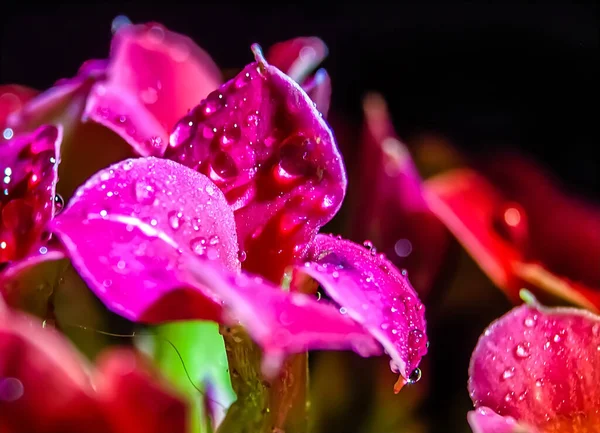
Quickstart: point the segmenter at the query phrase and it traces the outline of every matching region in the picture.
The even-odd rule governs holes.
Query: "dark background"
[[[441,132],[462,148],[483,151],[496,147],[514,146],[527,150],[547,164],[570,187],[590,196],[600,189],[600,177],[595,174],[600,161],[594,148],[598,145],[597,96],[598,7],[594,4],[509,5],[427,4],[376,5],[369,2],[345,6],[283,5],[229,4],[222,2],[217,5],[150,5],[126,1],[120,5],[77,6],[73,5],[4,5],[0,22],[0,83],[22,83],[42,90],[59,78],[73,76],[84,59],[107,57],[110,35],[110,23],[117,14],[125,14],[134,22],[157,21],[176,31],[189,35],[212,55],[222,68],[240,67],[252,60],[249,45],[255,41],[266,47],[277,41],[300,35],[317,35],[324,39],[331,51],[325,65],[332,76],[334,109],[358,121],[361,96],[368,90],[381,90],[389,101],[399,133],[403,137],[424,129]]]
[[[598,140],[598,7],[591,4],[513,5],[376,5],[371,3],[317,8],[313,5],[271,7],[252,4],[174,5],[153,6],[128,2],[118,6],[4,5],[0,18],[0,83],[18,83],[44,90],[60,78],[73,76],[84,60],[108,56],[111,21],[116,15],[125,14],[134,22],[157,21],[175,31],[188,35],[211,54],[221,68],[239,68],[253,60],[249,47],[254,41],[266,48],[276,42],[297,36],[317,35],[329,45],[330,53],[325,65],[333,81],[333,111],[359,126],[362,96],[369,90],[379,90],[388,100],[397,130],[404,139],[422,131],[438,132],[469,154],[484,153],[500,148],[515,147],[532,154],[554,172],[568,188],[598,202],[600,188]],[[465,337],[459,345],[442,336],[430,355],[434,361],[435,388],[423,408],[423,416],[436,419],[430,431],[448,432],[453,422],[466,427],[464,419],[469,402],[465,384],[468,358],[478,335],[490,320],[509,308],[499,291],[492,289],[498,304],[494,311],[456,312],[450,322],[440,322],[437,327]],[[327,432],[340,424],[349,412],[331,418]],[[357,415],[367,403],[359,397],[352,408]],[[352,379],[362,385],[360,373]],[[484,283],[471,281],[473,288]]]

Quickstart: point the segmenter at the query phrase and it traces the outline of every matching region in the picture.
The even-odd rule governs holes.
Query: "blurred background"
[[[3,5],[0,21],[0,84],[15,83],[46,89],[60,78],[73,76],[85,59],[107,57],[113,18],[124,13],[134,22],[156,21],[195,40],[224,69],[239,68],[252,60],[249,44],[257,41],[264,47],[298,36],[320,36],[331,50],[324,65],[333,81],[332,110],[336,122],[358,128],[362,122],[362,99],[366,92],[376,90],[386,98],[399,137],[410,143],[429,137],[447,141],[469,156],[513,147],[532,155],[558,177],[567,189],[598,203],[600,190],[597,107],[598,47],[598,5],[554,2],[550,5],[456,5],[410,4],[376,5],[371,2],[339,6],[283,5],[228,4],[208,5],[152,5],[126,1],[119,6],[29,5],[24,3]],[[312,358],[313,415],[312,426],[315,432],[399,433],[410,432],[468,432],[465,416],[471,405],[466,388],[468,360],[478,336],[486,325],[511,307],[500,293],[459,248],[455,260],[461,264],[462,273],[452,279],[434,305],[428,305],[431,346],[421,382],[396,396],[392,395],[393,376],[381,360],[363,360],[344,353],[315,354]],[[341,143],[348,161],[352,190],[352,174],[357,162],[351,143]]]

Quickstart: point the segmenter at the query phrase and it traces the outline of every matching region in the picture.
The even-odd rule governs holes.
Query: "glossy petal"
[[[4,136],[4,125],[8,116],[13,113],[21,109],[25,103],[37,95],[38,91],[19,85],[0,85],[0,125]],[[6,136],[12,132],[6,131]]]
[[[481,337],[471,358],[469,388],[475,407],[486,406],[503,416],[511,416],[520,423],[533,426],[546,433],[592,432],[600,430],[600,357],[600,318],[584,310],[561,308],[555,309],[524,305],[513,310],[492,324]]]
[[[208,54],[187,37],[170,31],[155,23],[140,25],[127,25],[120,28],[115,35],[111,47],[111,57],[107,72],[107,80],[96,85],[91,93],[86,109],[86,115],[120,135],[141,155],[162,155],[166,149],[169,133],[179,119],[221,84],[220,72]]]
[[[307,76],[312,72],[321,64],[328,54],[328,49],[324,41],[317,37],[299,37],[293,39],[277,43],[270,47],[265,57],[269,63],[276,67],[298,83],[302,85]]]
[[[421,359],[427,352],[426,324],[424,314],[424,307],[408,280],[406,273],[398,271],[384,256],[372,250],[329,235],[318,235],[310,251],[307,262],[304,267],[298,267],[297,271],[309,275],[318,281],[329,296],[341,306],[340,311],[364,326],[369,333],[380,342],[391,358],[391,368],[402,376],[398,386],[414,380],[420,373],[417,369]]]
[[[304,92],[291,80],[263,59],[259,49],[255,47],[257,62],[249,65],[235,78],[213,93],[180,122],[172,135],[166,156],[208,175],[221,189],[234,209],[240,244],[248,257],[243,267],[279,283],[285,267],[300,256],[306,245],[321,226],[330,220],[340,207],[345,192],[346,180],[343,164],[331,132]]]
[[[65,245],[74,265],[98,297],[112,310],[134,321],[157,322],[179,319],[199,319],[230,322],[240,321],[267,353],[268,371],[275,371],[286,353],[316,348],[355,348],[365,356],[380,352],[380,348],[362,328],[330,306],[322,305],[305,295],[291,296],[278,287],[256,278],[237,274],[238,262],[233,215],[222,194],[208,178],[174,162],[150,157],[124,162],[100,172],[78,191],[74,200],[54,221],[53,230]],[[222,313],[223,302],[230,312],[226,317]]]
[[[184,433],[185,408],[179,399],[170,392],[165,384],[150,376],[132,352],[122,350],[104,354],[100,372],[91,371],[88,364],[60,334],[50,328],[44,329],[39,321],[24,315],[11,313],[6,310],[0,310],[0,428],[7,433],[29,433],[88,432],[92,433],[169,432]],[[145,414],[140,420],[139,413]]]
[[[184,252],[205,257],[232,270],[239,269],[238,250],[233,215],[223,195],[208,178],[174,162],[150,157],[128,160],[110,167],[98,173],[79,189],[74,199],[55,221],[53,228],[67,248],[75,266],[97,296],[112,310],[132,320],[159,320],[197,318],[197,309],[206,310],[207,319],[215,320],[214,303],[208,299],[185,290],[179,268],[180,257]]]
[[[458,169],[426,181],[427,198],[431,209],[452,232],[491,279],[515,301],[518,299],[518,291],[524,286],[535,290],[540,297],[544,291],[591,309],[600,309],[600,292],[596,286],[585,286],[585,281],[574,272],[567,275],[553,275],[552,270],[544,267],[544,256],[534,244],[533,231],[538,232],[535,238],[540,244],[552,250],[553,258],[559,258],[558,250],[563,258],[562,263],[573,263],[580,257],[581,267],[587,267],[593,273],[593,257],[600,257],[597,253],[599,243],[595,241],[600,229],[600,218],[594,218],[590,212],[585,218],[574,218],[572,223],[568,223],[570,208],[577,212],[582,208],[554,202],[533,212],[534,206],[527,206],[535,215],[535,219],[530,218],[528,213],[519,202],[512,201],[480,174],[470,169]],[[585,228],[576,236],[561,238],[562,251],[548,246],[559,233],[579,232],[578,224]],[[541,196],[551,193],[537,188],[530,182],[524,182],[522,188],[530,188]],[[547,209],[554,209],[563,215],[564,220],[555,220]],[[551,218],[552,224],[545,222]],[[575,257],[565,258],[576,253]],[[581,254],[585,250],[589,255]]]
[[[42,234],[55,212],[55,193],[59,148],[61,140],[61,129],[51,126],[42,126],[32,133],[12,137],[0,147],[0,176],[2,180],[0,188],[0,264],[26,257],[42,240]]]
[[[537,433],[532,429],[526,429],[518,425],[515,419],[511,417],[503,417],[499,415],[492,410],[486,407],[482,407],[468,413],[468,421],[474,433]]]
[[[379,94],[372,94],[365,98],[363,108],[365,116],[362,138],[362,151],[359,169],[359,191],[352,218],[353,224],[352,231],[354,239],[369,239],[381,251],[385,253],[396,266],[405,268],[411,273],[411,282],[420,294],[426,294],[433,284],[443,263],[451,237],[446,228],[430,210],[423,196],[422,181],[406,147],[397,137],[384,100]]]

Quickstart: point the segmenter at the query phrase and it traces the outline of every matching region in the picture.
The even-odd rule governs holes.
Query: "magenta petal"
[[[516,420],[511,417],[503,417],[499,415],[492,410],[486,407],[481,407],[468,413],[468,421],[474,433],[537,433],[531,429],[525,429],[517,424]]]
[[[301,255],[304,248],[321,226],[330,220],[340,207],[345,192],[346,178],[343,164],[331,132],[307,96],[299,86],[262,58],[259,49],[254,48],[258,61],[249,65],[236,77],[214,92],[178,124],[165,156],[208,175],[220,187],[235,210],[239,241],[247,256],[244,268],[278,283],[286,266]]]
[[[120,28],[115,35],[111,47],[111,57],[107,73],[107,80],[96,85],[86,108],[86,113],[89,117],[111,129],[128,141],[142,155],[162,155],[167,146],[169,133],[179,119],[195,106],[221,83],[220,72],[208,54],[187,37],[170,31],[155,23],[139,25],[130,25]]]
[[[310,251],[308,261],[304,267],[297,267],[298,271],[309,275],[318,281],[330,297],[341,306],[340,310],[365,327],[375,339],[379,341],[392,359],[392,369],[399,372],[406,381],[412,381],[411,377],[427,350],[426,322],[424,315],[425,310],[415,291],[411,286],[405,273],[401,273],[381,254],[348,241],[328,235],[318,235]]]
[[[308,79],[303,85],[303,89],[314,103],[317,109],[322,115],[326,119],[329,111],[332,90],[331,85],[331,80],[329,75],[325,69],[319,69],[312,78]]]
[[[266,58],[269,63],[276,67],[298,83],[302,84],[309,74],[317,68],[328,55],[328,50],[324,41],[317,37],[299,37],[293,39],[277,43],[270,47],[267,53]]]
[[[264,352],[263,367],[265,373],[270,376],[278,369],[286,354],[306,351],[312,349],[334,350],[341,349],[353,349],[362,356],[372,356],[381,354],[381,347],[363,328],[349,317],[343,315],[333,306],[323,301],[319,302],[307,294],[284,292],[278,287],[258,277],[245,274],[238,275],[222,272],[212,269],[190,266],[197,282],[209,287],[223,300],[229,313],[226,322],[230,324],[241,323],[248,331],[252,338],[262,346]]]
[[[8,139],[0,148],[0,224],[0,263],[24,258],[42,241],[41,237],[46,225],[53,218],[55,206],[54,204],[59,150],[61,139],[61,129],[51,126],[42,126],[32,133],[19,135]]]
[[[53,230],[65,245],[75,267],[100,299],[111,309],[133,320],[164,320],[194,316],[198,309],[206,309],[207,319],[215,319],[215,306],[213,300],[186,289],[180,269],[181,256],[187,253],[205,257],[213,262],[233,270],[239,269],[238,251],[233,214],[221,192],[204,176],[174,162],[149,157],[128,160],[110,167],[96,174],[78,191],[69,205],[54,221]]]
[[[38,93],[37,91],[24,86],[16,85],[0,85],[0,128],[4,133],[4,124],[8,116],[12,113],[20,110],[26,102],[35,97]]]
[[[475,406],[487,406],[501,415],[514,417],[519,423],[536,427],[542,431],[555,432],[600,431],[600,346],[600,318],[584,310],[561,308],[546,308],[523,305],[513,310],[492,324],[481,337],[471,359],[469,389]]]

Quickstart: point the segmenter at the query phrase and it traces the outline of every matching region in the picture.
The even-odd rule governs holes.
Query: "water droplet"
[[[194,253],[200,256],[204,255],[206,251],[207,247],[206,246],[206,238],[202,237],[197,237],[199,238],[195,238],[190,241],[190,247]]]
[[[217,245],[219,243],[219,239],[218,235],[213,235],[209,240],[209,244],[212,246]]]
[[[506,380],[513,377],[515,373],[515,369],[516,368],[512,367],[505,370],[502,375],[502,379],[505,380]]]
[[[216,182],[221,181],[225,181],[232,178],[236,177],[238,173],[238,169],[234,160],[230,155],[225,152],[217,152],[214,156],[212,160],[211,166],[211,170],[209,176],[212,180]]]
[[[7,140],[9,140],[14,136],[14,132],[13,129],[9,128],[7,128],[3,130],[3,138]]]
[[[534,326],[536,321],[536,318],[533,316],[528,316],[524,321],[524,326],[530,328]]]
[[[111,286],[113,282],[109,279],[105,279],[103,282],[103,286],[107,288]]]
[[[238,252],[238,258],[240,262],[244,262],[245,261],[247,257],[247,253],[245,251],[241,250],[239,251]]]
[[[153,202],[155,197],[155,190],[154,186],[142,179],[135,182],[134,186],[135,190],[135,195],[138,201],[143,204],[149,204]]]
[[[529,350],[530,344],[527,342],[523,343],[519,343],[515,348],[515,356],[518,358],[523,359],[529,357],[530,353]]]
[[[345,307],[341,307],[339,310],[342,315],[348,314],[347,313],[347,308]]]
[[[561,341],[561,338],[559,334],[555,334],[553,338],[553,340],[556,344],[557,343]]]
[[[183,215],[182,212],[172,211],[168,213],[168,217],[169,225],[173,230],[178,230],[180,227],[181,223],[181,219]]]
[[[150,105],[155,103],[158,99],[158,93],[156,89],[152,87],[147,87],[147,88],[141,91],[140,93],[140,97],[143,102]]]
[[[61,212],[64,207],[64,201],[63,197],[59,194],[56,194],[54,197],[54,208],[55,214],[57,214]]]
[[[421,378],[422,377],[422,373],[420,369],[419,368],[415,368],[410,374],[407,380],[407,383],[410,384],[414,384],[418,382]]]
[[[369,250],[371,250],[373,248],[373,244],[370,240],[366,240],[363,242],[363,246]]]
[[[182,145],[188,142],[195,132],[197,126],[193,120],[190,116],[186,116],[178,122],[174,130],[169,138],[169,143],[170,147],[174,148]]]
[[[406,257],[410,255],[413,249],[412,244],[408,239],[400,239],[395,243],[394,248],[394,252],[400,257]]]

